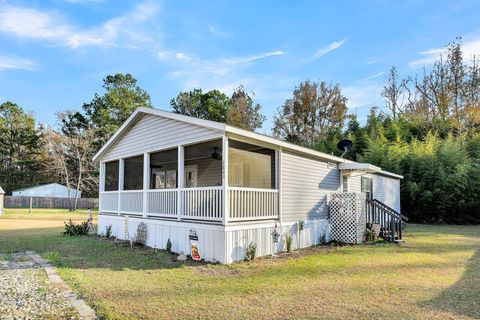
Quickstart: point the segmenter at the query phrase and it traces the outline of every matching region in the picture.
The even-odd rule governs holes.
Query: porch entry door
[[[197,187],[198,183],[198,169],[197,165],[188,165],[190,166],[185,166],[185,186],[186,188]]]

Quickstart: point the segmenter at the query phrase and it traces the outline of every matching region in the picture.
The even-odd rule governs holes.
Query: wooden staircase
[[[366,199],[366,219],[367,227],[376,224],[380,226],[380,236],[387,241],[397,243],[403,242],[403,235],[404,221],[408,221],[408,218],[385,204],[376,199]]]

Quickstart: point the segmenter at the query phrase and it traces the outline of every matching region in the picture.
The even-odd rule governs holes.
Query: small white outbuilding
[[[51,183],[49,184],[38,185],[18,190],[12,191],[12,196],[40,197],[50,197],[69,198],[67,197],[73,198],[77,198],[75,197],[81,198],[81,191],[77,192],[75,189],[71,189],[69,194],[68,188],[66,186],[56,183]]]

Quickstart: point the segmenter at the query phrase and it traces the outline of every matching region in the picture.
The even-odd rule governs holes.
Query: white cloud
[[[409,66],[413,68],[423,68],[421,67],[432,65],[435,61],[439,59],[441,55],[445,56],[447,53],[447,47],[441,48],[432,48],[418,53],[421,57],[410,62]],[[480,38],[472,38],[469,40],[463,42],[462,49],[464,59],[467,63],[471,61],[474,55],[480,56]]]
[[[342,89],[342,93],[348,98],[347,105],[351,112],[357,109],[368,108],[374,105],[382,106],[383,102],[381,95],[382,88],[381,84],[368,83],[364,82],[361,82],[356,85],[346,87]]]
[[[222,30],[217,27],[210,25],[209,27],[209,31],[214,35],[220,37],[229,37],[230,35],[229,33]]]
[[[301,62],[304,63],[310,63],[329,53],[330,52],[335,50],[341,47],[346,41],[346,39],[344,39],[340,41],[335,41],[319,49],[310,57],[302,60]]]
[[[178,60],[181,60],[188,61],[192,60],[192,58],[186,54],[181,52],[179,52],[175,54],[175,58]]]
[[[268,58],[278,56],[285,55],[286,53],[282,51],[276,50],[278,51],[273,51],[262,53],[257,55],[238,57],[223,59],[222,61],[227,64],[240,64],[254,62],[254,61]]]
[[[64,0],[69,3],[81,4],[98,3],[104,2],[104,0]]]
[[[345,40],[337,41],[333,42],[326,46],[316,51],[313,57],[315,59],[319,58],[325,55],[330,52],[339,48],[344,44],[346,40],[344,39]]]
[[[47,40],[51,41],[55,45],[73,48],[84,46],[112,46],[119,45],[127,48],[136,47],[137,43],[154,41],[142,32],[140,27],[141,23],[150,19],[155,15],[159,8],[158,3],[146,1],[138,5],[130,12],[124,15],[108,20],[101,25],[88,28],[81,28],[66,22],[62,16],[55,12],[47,12],[29,8],[7,5],[0,5],[0,15],[2,18],[0,21],[0,32],[21,38]]]
[[[199,87],[206,89],[216,88],[226,93],[230,93],[237,86],[242,83],[246,85],[251,81],[249,79],[240,75],[241,70],[260,60],[287,54],[279,50],[252,55],[215,59],[204,59],[182,52],[161,51],[157,55],[158,59],[168,64],[174,69],[166,74],[169,77],[181,81],[183,88],[188,89]]]
[[[36,66],[37,65],[33,62],[27,59],[14,57],[11,57],[0,55],[0,70],[18,69],[31,71],[35,70]]]
[[[384,72],[379,72],[377,73],[366,77],[362,80],[368,80],[377,78],[382,76],[386,73]]]
[[[11,34],[23,38],[53,39],[63,37],[71,31],[69,26],[61,23],[61,17],[59,17],[55,14],[42,12],[37,10],[27,8],[15,7],[6,5],[0,7],[0,15],[3,19],[0,19],[0,32]]]

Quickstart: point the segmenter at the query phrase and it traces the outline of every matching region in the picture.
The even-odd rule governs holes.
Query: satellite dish
[[[214,149],[214,151],[211,155],[211,158],[215,160],[221,160],[222,158],[221,153],[220,155],[217,151],[218,148],[216,147],[212,148]]]
[[[337,148],[344,153],[341,154],[342,159],[346,152],[347,152],[353,147],[353,143],[351,140],[345,139],[340,141],[337,144]]]

